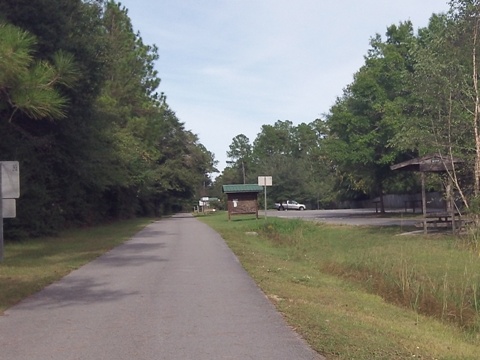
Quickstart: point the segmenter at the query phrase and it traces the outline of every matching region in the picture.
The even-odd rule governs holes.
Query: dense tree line
[[[231,162],[220,177],[220,182],[256,182],[257,175],[273,175],[275,185],[270,192],[273,199],[292,198],[309,203],[313,207],[325,207],[346,200],[381,198],[384,194],[419,192],[418,174],[393,172],[390,165],[428,154],[439,154],[447,159],[458,158],[464,162],[443,176],[432,176],[427,184],[430,189],[440,190],[449,177],[452,181],[464,206],[468,208],[478,203],[480,188],[480,115],[479,60],[480,0],[452,0],[447,14],[433,14],[427,27],[415,31],[410,20],[389,26],[384,37],[378,34],[372,37],[364,65],[356,72],[352,83],[347,86],[323,119],[318,119],[309,124],[294,126],[291,121],[278,121],[273,125],[264,125],[252,144],[243,134],[234,138],[228,153]]]
[[[238,183],[256,183],[259,175],[273,176],[274,186],[268,189],[270,201],[278,200],[295,199],[307,203],[310,208],[333,206],[336,199],[333,193],[334,169],[333,164],[323,151],[323,144],[327,129],[323,120],[317,119],[311,123],[294,126],[292,121],[286,120],[279,120],[273,125],[263,125],[260,132],[252,143],[243,133],[233,139],[227,154],[230,159],[229,165],[215,181],[213,192],[217,195],[221,193],[220,184]]]
[[[144,44],[139,33],[134,32],[127,10],[117,2],[104,0],[34,0],[0,0],[0,161],[16,160],[20,162],[21,196],[17,204],[17,217],[5,223],[7,238],[55,233],[66,226],[90,224],[140,215],[159,215],[189,206],[214,168],[214,157],[199,141],[197,136],[185,128],[168,105],[164,94],[156,92],[161,81],[153,65],[158,56],[156,47]]]
[[[0,160],[19,160],[21,172],[21,196],[17,205],[17,218],[5,222],[8,237],[54,233],[67,226],[88,224],[139,215],[167,213],[189,205],[211,185],[209,174],[214,170],[215,158],[183,124],[168,105],[165,95],[158,92],[160,79],[153,65],[158,57],[157,47],[144,44],[139,33],[134,32],[127,9],[111,0],[35,0],[0,0]],[[446,14],[433,14],[427,27],[415,31],[410,21],[389,26],[384,37],[378,34],[372,37],[365,62],[325,116],[296,126],[289,120],[279,120],[272,125],[263,125],[253,141],[241,134],[235,137],[227,152],[230,164],[211,186],[210,195],[221,196],[221,185],[228,183],[255,183],[259,175],[273,175],[274,185],[269,191],[271,201],[292,198],[306,203],[312,208],[337,206],[339,201],[375,198],[393,192],[418,192],[419,184],[415,174],[392,172],[390,165],[415,157],[435,153],[461,158],[465,163],[448,173],[466,207],[477,205],[480,187],[480,92],[478,83],[480,6],[479,0],[453,0]],[[445,178],[430,178],[430,189],[440,188]]]

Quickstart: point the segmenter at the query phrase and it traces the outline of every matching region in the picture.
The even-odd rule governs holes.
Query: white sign
[[[272,176],[258,176],[258,185],[261,186],[272,186]]]
[[[5,199],[12,199],[20,197],[19,165],[18,161],[2,161],[0,164],[2,178],[1,187],[1,197]]]
[[[3,218],[15,218],[16,216],[16,200],[14,199],[1,199],[2,202]]]

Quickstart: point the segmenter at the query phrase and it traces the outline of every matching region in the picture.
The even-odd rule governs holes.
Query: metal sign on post
[[[20,196],[19,165],[18,161],[2,161],[0,164],[0,262],[2,262],[4,257],[4,247],[3,224],[3,217],[15,217],[15,199]]]
[[[12,199],[19,198],[20,194],[19,167],[18,161],[4,161],[0,162],[1,166],[1,189],[2,198],[7,199]]]
[[[272,186],[272,176],[258,176],[258,185],[260,186],[264,186],[264,194],[265,214],[265,221],[267,218],[267,192],[266,187],[268,186]]]
[[[15,218],[16,216],[16,199],[2,199],[2,206],[3,214],[3,218]]]

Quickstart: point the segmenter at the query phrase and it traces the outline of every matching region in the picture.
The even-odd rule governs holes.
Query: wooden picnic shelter
[[[399,163],[391,166],[392,170],[420,172],[421,176],[422,198],[423,228],[425,235],[427,232],[427,227],[432,224],[435,228],[439,223],[447,225],[451,224],[453,233],[456,229],[456,222],[455,218],[456,214],[452,188],[453,186],[451,176],[448,176],[448,183],[445,188],[446,196],[446,211],[439,213],[427,213],[426,202],[425,179],[425,173],[449,173],[455,169],[456,164],[464,162],[463,160],[449,156],[438,154],[430,154]]]

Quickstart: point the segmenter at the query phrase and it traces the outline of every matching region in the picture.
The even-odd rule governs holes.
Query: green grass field
[[[220,214],[198,217],[220,233],[239,258],[245,268],[295,329],[319,352],[329,359],[480,359],[480,343],[478,301],[478,287],[480,283],[480,258],[466,247],[464,239],[443,235],[424,235],[399,236],[400,228],[383,228],[336,226],[294,220],[269,218],[267,221],[246,216],[233,218],[229,223],[225,214]]]

